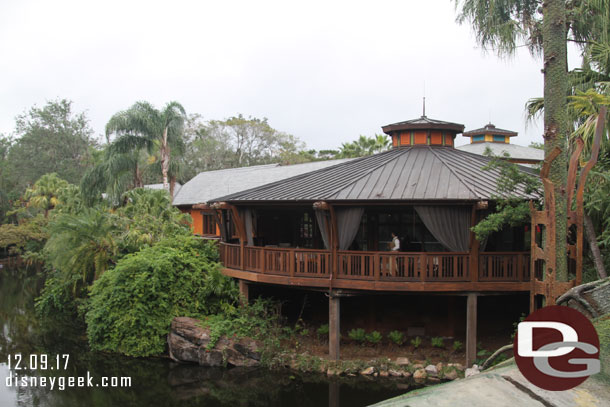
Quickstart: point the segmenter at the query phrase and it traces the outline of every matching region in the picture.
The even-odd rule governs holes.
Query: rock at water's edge
[[[170,358],[179,362],[189,362],[212,367],[227,364],[235,366],[243,366],[250,367],[259,365],[261,357],[259,343],[251,338],[230,339],[223,336],[216,343],[214,347],[208,348],[211,338],[209,329],[201,327],[201,321],[193,318],[183,317],[177,317],[172,320],[170,331],[167,338]]]

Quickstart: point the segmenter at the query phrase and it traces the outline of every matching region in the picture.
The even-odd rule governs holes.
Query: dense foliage
[[[93,349],[123,353],[132,356],[145,356],[163,353],[165,347],[165,340],[172,318],[179,316],[199,316],[217,313],[236,300],[238,292],[233,282],[221,274],[214,247],[193,236],[180,236],[164,239],[154,246],[126,256],[112,269],[103,274],[93,285],[86,317],[88,338]]]
[[[522,225],[529,222],[530,216],[529,202],[515,196],[511,193],[518,187],[523,188],[526,193],[535,195],[542,196],[540,179],[533,174],[526,173],[515,164],[508,162],[505,157],[492,157],[491,161],[483,170],[496,170],[500,172],[500,176],[496,188],[496,193],[494,196],[495,208],[472,229],[479,241],[483,241],[493,233],[501,230],[507,226],[513,227]],[[487,153],[491,156],[490,152]]]

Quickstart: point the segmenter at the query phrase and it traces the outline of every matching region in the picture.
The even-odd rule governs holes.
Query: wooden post
[[[247,282],[243,280],[239,279],[239,289],[241,300],[243,304],[247,304],[249,300],[249,286]]]
[[[467,298],[466,334],[466,366],[470,368],[476,359],[477,349],[477,293],[468,293]]]
[[[332,291],[329,294],[329,356],[331,360],[338,360],[340,357],[340,298],[334,295]]]
[[[470,267],[470,271],[469,273],[471,282],[479,282],[479,256],[480,242],[476,238],[474,232],[471,232],[470,239],[470,259],[469,263]],[[477,221],[476,204],[472,211],[471,226],[473,227],[477,225]]]
[[[331,273],[331,284],[330,286],[332,290],[332,280],[338,277],[338,273],[337,267],[338,259],[338,255],[337,253],[339,244],[338,241],[337,222],[335,213],[334,208],[330,205],[328,205],[330,217],[330,225],[329,232],[331,244],[331,260],[332,264]]]

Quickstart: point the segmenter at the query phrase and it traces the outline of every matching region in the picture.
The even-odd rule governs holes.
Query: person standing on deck
[[[391,234],[392,240],[390,244],[390,248],[392,252],[396,252],[400,251],[400,241],[396,233],[395,232],[391,232]],[[394,274],[393,270],[398,270],[398,262],[396,258],[394,258],[390,263],[390,268],[389,272],[390,276],[394,276]]]
[[[392,241],[391,250],[395,252],[400,251],[400,241],[397,235],[393,232],[391,232]]]

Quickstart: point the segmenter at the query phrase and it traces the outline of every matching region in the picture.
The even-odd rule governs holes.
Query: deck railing
[[[427,252],[415,253],[393,252],[351,251],[337,251],[336,260],[336,274],[332,278],[350,280],[424,282],[528,282],[531,276],[529,252],[500,252],[480,253],[478,257],[478,277],[475,278],[471,269],[470,254],[466,252]],[[289,248],[243,246],[221,242],[219,246],[222,263],[229,268],[266,274],[295,277],[328,278],[333,271],[331,251]]]

